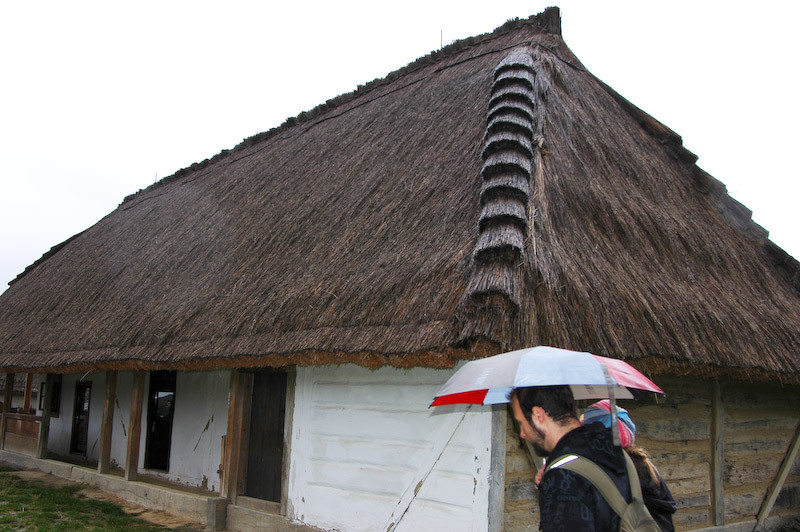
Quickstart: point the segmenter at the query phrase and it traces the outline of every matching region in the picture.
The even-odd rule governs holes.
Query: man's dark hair
[[[516,397],[523,413],[528,422],[532,424],[532,407],[537,406],[542,408],[548,416],[561,425],[570,419],[577,419],[577,413],[573,394],[569,386],[538,386],[536,387],[525,387],[513,389],[510,397]]]

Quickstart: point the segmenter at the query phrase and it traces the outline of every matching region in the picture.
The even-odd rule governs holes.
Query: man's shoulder
[[[610,431],[598,423],[575,428],[563,436],[554,448],[547,462],[552,463],[562,456],[572,454],[584,457],[595,463],[613,476],[626,476],[625,462],[622,449],[618,446],[614,446],[611,436]]]

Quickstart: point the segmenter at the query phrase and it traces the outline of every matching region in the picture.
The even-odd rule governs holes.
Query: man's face
[[[515,395],[512,399],[512,410],[515,418],[520,425],[521,429],[520,434],[521,438],[529,442],[538,456],[543,457],[549,456],[549,451],[544,448],[545,434],[537,427],[530,423],[523,413],[518,400]]]

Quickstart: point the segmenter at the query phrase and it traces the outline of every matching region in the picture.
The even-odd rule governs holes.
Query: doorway
[[[150,376],[150,381],[148,399],[147,432],[145,452],[145,468],[165,471],[169,470],[170,449],[174,410],[177,371],[151,371]]]
[[[74,407],[73,411],[72,428],[70,446],[70,453],[86,456],[87,449],[89,416],[89,411],[91,395],[91,381],[80,381],[76,383]]]
[[[288,377],[287,373],[279,371],[262,371],[254,373],[250,420],[250,433],[248,443],[245,496],[281,503],[284,444],[284,427],[286,408],[286,398]]]

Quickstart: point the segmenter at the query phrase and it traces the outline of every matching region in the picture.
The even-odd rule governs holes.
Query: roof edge
[[[772,260],[772,264],[783,272],[789,284],[800,296],[800,262],[769,239],[769,232],[752,219],[752,211],[740,202],[729,195],[725,184],[711,175],[696,164],[699,157],[683,146],[682,137],[664,124],[628,100],[615,90],[594,75],[589,73],[593,78],[645,131],[666,147],[673,157],[682,163],[691,166],[690,175],[695,187],[705,195],[708,203],[714,207],[731,226],[748,239],[762,247],[766,255]]]

